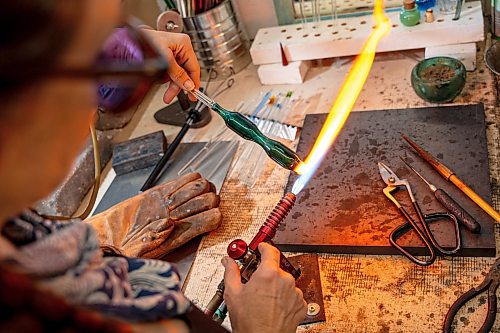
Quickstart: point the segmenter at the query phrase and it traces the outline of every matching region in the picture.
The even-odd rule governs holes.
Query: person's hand
[[[306,316],[307,306],[300,289],[296,288],[294,278],[288,273],[279,268],[280,253],[276,248],[266,243],[261,243],[258,248],[261,255],[261,263],[246,284],[242,284],[239,269],[235,261],[228,257],[224,257],[222,262],[225,268],[224,280],[225,286],[224,299],[227,305],[232,327],[234,333],[250,333],[257,332],[262,333],[273,332],[287,333],[296,331],[297,327]]]
[[[163,99],[165,103],[169,104],[173,99],[179,93],[181,89],[189,91],[199,88],[200,80],[200,67],[193,49],[189,36],[182,33],[172,33],[147,29],[141,30],[147,35],[162,53],[165,57],[168,64],[168,73],[170,80],[169,86],[164,95]],[[189,96],[193,101],[196,100],[193,96]]]
[[[215,229],[220,225],[222,217],[218,208],[219,202],[219,197],[215,192],[215,187],[197,173],[190,173],[179,178],[153,188],[118,204],[105,211],[86,220],[86,222],[91,223],[97,233],[101,246],[130,257],[159,258],[197,236]]]

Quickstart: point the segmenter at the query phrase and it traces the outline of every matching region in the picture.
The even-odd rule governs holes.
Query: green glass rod
[[[226,126],[243,138],[254,142],[261,146],[270,158],[283,167],[293,171],[297,170],[297,167],[303,163],[299,156],[292,150],[285,145],[264,135],[252,121],[245,116],[239,113],[227,110],[198,90],[194,90],[189,92],[198,98],[198,100],[221,116],[225,122]]]

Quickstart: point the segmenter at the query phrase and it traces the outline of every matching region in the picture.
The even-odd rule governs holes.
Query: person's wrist
[[[243,322],[239,322],[238,318],[231,321],[231,325],[232,333],[253,333],[257,332],[262,333],[273,333],[277,332],[274,324],[268,325],[261,321],[253,319],[249,323],[245,318]],[[248,313],[243,315],[248,316]]]

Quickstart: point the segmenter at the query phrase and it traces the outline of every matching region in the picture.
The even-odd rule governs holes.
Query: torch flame
[[[303,189],[314,173],[340,132],[350,113],[366,81],[373,63],[376,52],[376,48],[381,38],[389,32],[391,28],[391,22],[385,15],[383,7],[383,0],[375,0],[375,4],[373,16],[376,23],[375,28],[368,38],[363,47],[360,54],[357,56],[349,73],[343,84],[318,137],[311,151],[304,162],[298,165],[294,171],[301,176],[296,181],[292,189],[292,193],[297,194]]]

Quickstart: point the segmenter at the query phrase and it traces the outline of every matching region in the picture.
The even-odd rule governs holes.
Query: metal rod
[[[416,174],[427,184],[430,189],[434,192],[436,191],[436,187],[428,182],[419,172],[415,169],[405,160],[400,156],[400,159]]]
[[[206,95],[200,91],[195,89],[188,92],[192,94],[196,97],[196,98],[206,106],[210,108],[212,108],[212,107],[215,102]]]
[[[188,117],[186,121],[177,135],[167,149],[165,153],[159,161],[141,188],[139,192],[142,192],[154,186],[168,161],[178,146],[190,127],[196,120],[202,109],[202,105],[210,106],[202,102],[202,98],[197,98],[199,100],[194,109],[189,112]],[[183,110],[185,110],[186,105],[189,109],[190,104],[187,95],[183,90],[178,95],[178,100]],[[211,79],[212,67],[209,71],[209,76],[205,85],[205,92],[210,84]],[[200,94],[202,94],[205,98],[209,100],[207,96],[196,90]]]
[[[458,0],[457,2],[455,14],[452,20],[457,21],[455,20],[459,20],[461,14],[462,6],[464,0]]]
[[[197,115],[197,111],[192,110],[188,118],[177,135],[173,141],[168,147],[165,153],[159,161],[139,191],[142,192],[147,190],[154,186],[163,170],[166,164],[175,151],[178,146],[190,127],[193,123]]]
[[[467,229],[473,233],[480,233],[481,229],[481,225],[457,202],[445,191],[431,184],[418,172],[407,162],[400,156],[400,159],[414,172],[426,183],[434,194],[437,200],[449,211],[456,217],[458,221],[464,225]]]

